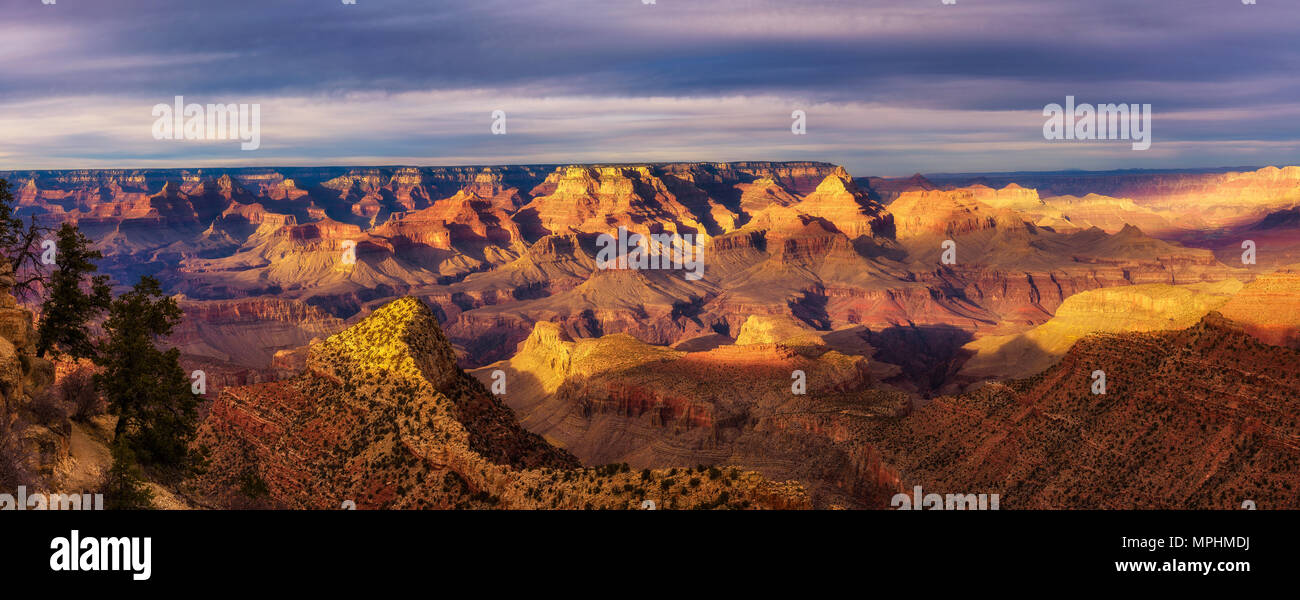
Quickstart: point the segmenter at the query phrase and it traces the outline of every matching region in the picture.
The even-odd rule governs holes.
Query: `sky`
[[[858,0],[465,0],[109,0],[0,0],[0,170],[29,169],[354,165],[458,165],[548,163],[773,160],[820,160],[843,165],[856,175],[1071,169],[1182,168],[1300,164],[1300,0],[1110,0]],[[1080,103],[1151,104],[1151,148],[1139,151],[1122,140],[1049,140],[1044,138],[1044,107],[1070,96]],[[173,103],[176,95],[197,104],[257,104],[260,112],[260,146],[244,151],[237,140],[156,140],[154,106]],[[791,133],[796,109],[805,113],[806,135]],[[505,135],[493,135],[493,111],[504,111]]]

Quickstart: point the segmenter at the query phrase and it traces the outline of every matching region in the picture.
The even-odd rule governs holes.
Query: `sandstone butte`
[[[572,455],[519,426],[512,411],[456,366],[454,354],[429,308],[415,298],[404,298],[389,303],[355,325],[311,347],[306,370],[294,379],[226,389],[214,403],[195,443],[211,451],[210,471],[191,486],[202,502],[217,506],[263,505],[292,508],[337,508],[350,499],[359,508],[642,508],[647,500],[662,508],[808,508],[805,492],[795,483],[775,483],[753,472],[730,467],[633,470],[621,463],[584,469]],[[248,499],[239,491],[265,487],[266,495]]]

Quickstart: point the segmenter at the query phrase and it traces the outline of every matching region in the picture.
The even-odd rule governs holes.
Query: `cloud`
[[[870,174],[942,170],[1155,166],[1210,166],[1220,161],[1300,162],[1294,150],[1300,127],[1294,117],[1300,85],[1294,76],[1300,13],[1269,3],[1247,6],[1221,0],[1054,2],[1027,0],[968,2],[717,0],[710,2],[615,0],[418,2],[414,0],[359,0],[355,6],[325,1],[63,0],[54,5],[7,0],[0,27],[0,167],[187,166],[199,164],[454,163],[643,160],[819,159],[840,162]],[[1088,102],[1150,102],[1156,109],[1156,147],[1145,153],[1124,152],[1122,144],[1051,144],[1038,137],[1042,106],[1070,95]],[[263,103],[263,150],[243,154],[230,144],[158,142],[148,137],[149,107],[179,94],[198,102]],[[509,136],[488,135],[487,115],[498,106],[511,114]],[[789,135],[791,109],[809,110],[809,136]],[[1200,142],[1237,141],[1221,150]]]

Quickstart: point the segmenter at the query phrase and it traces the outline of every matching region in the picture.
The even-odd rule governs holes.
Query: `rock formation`
[[[1227,318],[1241,325],[1245,331],[1266,343],[1300,349],[1300,265],[1294,265],[1259,275],[1218,309]]]
[[[1222,282],[1173,286],[1166,284],[1143,284],[1125,287],[1088,290],[1069,297],[1060,305],[1051,319],[1024,333],[1000,336],[990,335],[971,342],[964,347],[975,354],[962,367],[961,375],[971,380],[1021,378],[1037,373],[1051,366],[1079,340],[1091,334],[1175,330],[1190,327],[1213,310],[1220,310],[1244,285],[1230,278]]]
[[[1192,327],[1175,331],[1092,335],[1078,342],[1055,367],[1027,379],[989,385],[962,396],[938,398],[906,419],[884,422],[865,433],[894,474],[899,492],[920,484],[928,493],[1000,494],[1002,509],[1238,509],[1247,498],[1268,509],[1300,509],[1296,491],[1300,478],[1300,351],[1261,343],[1215,312]],[[1105,394],[1093,394],[1096,370],[1105,373]]]
[[[750,315],[790,318],[822,332],[852,327],[955,327],[973,336],[1019,333],[1049,319],[1063,299],[1082,290],[1147,283],[1183,284],[1237,277],[1225,241],[1159,239],[1164,228],[1153,197],[1047,196],[1013,183],[953,189],[918,176],[904,179],[853,178],[842,168],[824,163],[759,163],[755,162],[545,166],[541,167],[343,168],[28,172],[5,174],[19,184],[19,212],[52,222],[77,221],[107,256],[100,267],[123,285],[146,273],[159,275],[167,290],[198,302],[227,302],[265,296],[312,305],[333,317],[354,321],[394,298],[412,294],[428,300],[468,367],[504,359],[540,320],[557,322],[578,337],[623,332],[651,344],[672,345],[713,334],[734,338]],[[599,272],[594,262],[596,237],[622,226],[637,232],[690,232],[704,241],[703,278],[685,281],[680,271]],[[241,328],[206,327],[201,355],[258,369],[291,342],[258,345],[254,359],[230,361],[245,334]],[[1266,182],[1237,186],[1270,207],[1287,201],[1287,169],[1234,179]],[[1280,246],[1260,231],[1262,265],[1300,251]],[[957,264],[939,264],[940,243],[949,238],[958,243]]]
[[[70,432],[66,418],[62,413],[47,413],[37,401],[39,396],[54,380],[54,367],[51,362],[36,356],[36,339],[31,310],[18,306],[11,292],[14,280],[8,260],[0,260],[0,419],[5,419],[4,427],[19,436],[23,455],[19,460],[27,463],[24,470],[40,478],[25,484],[42,488],[55,474],[61,462],[67,458]],[[11,461],[15,457],[4,457]]]
[[[868,360],[819,346],[802,345],[802,336],[775,343],[755,338],[773,333],[752,317],[746,334],[749,345],[722,345],[705,351],[689,352],[644,344],[624,334],[575,340],[554,323],[540,322],[511,359],[473,371],[488,386],[499,371],[508,385],[502,399],[518,413],[522,425],[571,451],[586,463],[625,462],[637,469],[679,463],[713,465],[728,464],[755,470],[772,479],[797,479],[808,488],[814,506],[867,506],[881,489],[871,454],[847,433],[853,426],[838,422],[892,417],[906,413],[910,407],[905,393],[875,391]]]
[[[202,426],[197,444],[212,450],[211,469],[194,484],[196,493],[225,506],[244,498],[292,508],[337,508],[346,500],[363,508],[640,508],[648,500],[663,508],[800,508],[808,504],[798,485],[774,483],[755,473],[729,467],[695,475],[675,469],[633,471],[625,464],[583,469],[572,455],[518,426],[513,412],[456,367],[454,354],[428,307],[412,297],[390,302],[354,326],[311,347],[306,371],[292,380],[225,389]]]

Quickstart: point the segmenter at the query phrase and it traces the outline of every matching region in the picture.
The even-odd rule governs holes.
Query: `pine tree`
[[[143,465],[160,467],[183,475],[197,466],[198,458],[188,447],[196,432],[198,398],[191,390],[190,382],[179,364],[179,351],[174,348],[164,351],[157,349],[157,341],[170,334],[183,315],[174,299],[163,296],[159,281],[145,275],[131,291],[120,296],[112,302],[104,327],[108,339],[101,345],[96,364],[102,369],[96,376],[96,385],[103,392],[110,411],[119,417],[115,436],[132,450]]]
[[[126,444],[120,441],[113,445],[111,452],[113,460],[111,468],[106,477],[104,485],[105,508],[112,510],[132,510],[152,508],[153,492],[144,483],[144,479],[134,454]]]
[[[45,283],[45,275],[39,260],[42,253],[41,245],[49,232],[49,228],[39,224],[34,215],[26,225],[16,214],[13,197],[7,180],[0,178],[0,258],[10,263],[11,271],[15,280],[10,292],[17,298],[24,300],[41,292]]]
[[[23,225],[22,221],[14,215],[13,197],[10,191],[10,183],[6,180],[0,177],[0,246],[7,250],[17,244],[20,238]]]
[[[89,249],[90,242],[75,225],[65,222],[57,232],[55,263],[56,269],[49,277],[48,296],[42,305],[42,315],[38,331],[38,355],[43,357],[51,349],[74,358],[93,358],[96,352],[86,327],[90,321],[109,308],[111,301],[111,292],[106,275],[88,276],[98,269],[93,261],[103,257],[99,251]]]

